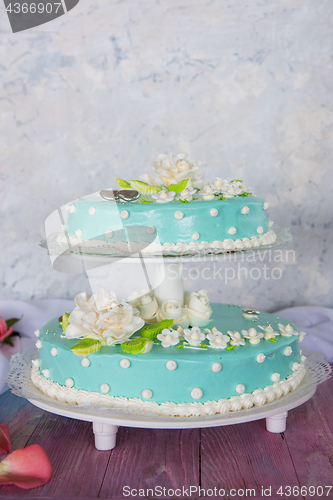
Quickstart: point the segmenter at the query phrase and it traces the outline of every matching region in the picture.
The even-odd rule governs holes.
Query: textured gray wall
[[[234,279],[227,284],[218,278],[208,284],[201,278],[188,284],[191,288],[208,287],[211,299],[255,305],[269,311],[286,305],[317,304],[332,306],[332,198],[333,194],[332,147],[333,132],[332,45],[333,3],[329,0],[253,0],[249,2],[234,0],[206,1],[198,0],[142,1],[82,0],[70,13],[52,22],[25,32],[12,35],[2,2],[0,6],[1,138],[1,297],[19,299],[42,298],[70,298],[87,287],[87,278],[58,273],[52,269],[48,256],[38,245],[44,233],[44,221],[53,210],[73,199],[112,185],[115,176],[133,178],[149,169],[149,162],[162,152],[186,152],[201,160],[205,168],[205,177],[244,178],[257,195],[265,197],[271,204],[269,215],[279,226],[291,228],[296,258],[277,265],[284,271],[281,279]],[[247,263],[249,271],[254,265],[262,270],[263,263]],[[269,262],[270,270],[278,264]]]

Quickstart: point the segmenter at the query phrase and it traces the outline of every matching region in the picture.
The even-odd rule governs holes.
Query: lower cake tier
[[[244,345],[230,345],[226,348],[217,348],[210,345],[191,346],[181,344],[166,348],[155,341],[152,351],[142,354],[124,353],[120,345],[106,346],[86,357],[77,356],[70,350],[77,340],[65,338],[60,322],[55,318],[40,329],[38,342],[39,358],[33,362],[32,380],[37,387],[51,398],[74,404],[90,404],[114,408],[128,408],[174,416],[197,416],[236,411],[266,404],[296,389],[304,377],[304,357],[300,355],[299,343],[301,336],[293,324],[293,334],[284,333],[272,338],[261,338],[257,344],[247,338]],[[287,321],[267,313],[261,312],[256,319],[244,317],[243,309],[236,305],[212,304],[213,311],[211,325],[224,334],[228,332],[243,332],[255,328],[260,331],[269,326],[278,332],[281,325],[287,326]]]

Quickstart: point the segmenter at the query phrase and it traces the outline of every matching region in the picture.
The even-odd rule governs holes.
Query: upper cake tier
[[[270,228],[266,212],[268,205],[263,199],[253,196],[249,188],[240,180],[227,181],[218,178],[212,183],[205,183],[197,178],[198,170],[193,163],[188,162],[183,154],[173,157],[160,156],[174,166],[173,170],[169,168],[168,177],[155,166],[155,170],[158,174],[156,179],[152,179],[148,174],[144,174],[139,181],[125,181],[117,178],[121,190],[102,191],[77,200],[67,206],[68,212],[66,231],[72,245],[79,245],[83,251],[94,252],[98,247],[103,253],[120,254],[128,252],[133,253],[140,250],[147,254],[183,254],[197,252],[215,252],[248,248],[274,243],[277,236]]]

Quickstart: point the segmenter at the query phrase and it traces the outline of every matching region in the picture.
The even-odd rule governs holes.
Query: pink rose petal
[[[9,427],[5,424],[0,424],[0,455],[10,453],[11,449],[10,439],[9,434]]]
[[[43,485],[49,481],[52,475],[52,466],[46,453],[40,445],[34,444],[23,449],[19,449],[13,452],[0,463],[0,484],[14,484],[22,488],[27,489],[34,488]]]

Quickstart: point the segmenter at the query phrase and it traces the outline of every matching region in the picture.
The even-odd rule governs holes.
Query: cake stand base
[[[308,401],[314,394],[316,390],[316,385],[309,387],[304,391],[302,384],[293,393],[267,405],[224,415],[215,415],[204,417],[166,417],[150,414],[145,415],[123,410],[110,410],[98,408],[92,410],[90,415],[86,408],[81,414],[80,408],[67,404],[61,404],[51,399],[49,403],[42,402],[32,399],[28,399],[32,404],[46,411],[71,418],[92,422],[93,431],[95,438],[95,446],[97,450],[112,450],[116,445],[116,437],[119,426],[146,428],[158,428],[162,429],[179,428],[193,428],[214,427],[248,422],[266,418],[266,429],[273,433],[280,433],[285,431],[288,411]]]

